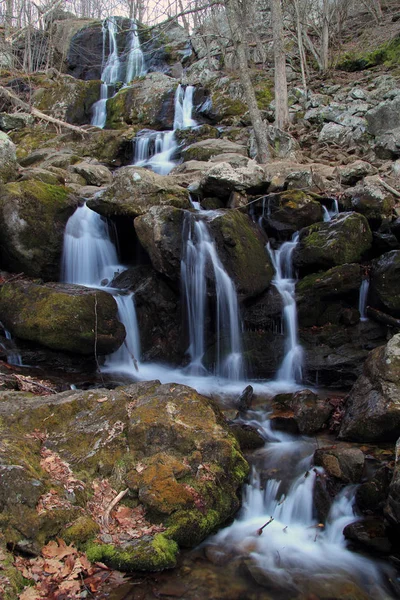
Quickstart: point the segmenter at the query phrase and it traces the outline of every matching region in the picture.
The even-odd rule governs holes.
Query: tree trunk
[[[276,127],[282,130],[286,129],[289,124],[288,97],[287,92],[286,63],[286,58],[284,44],[284,39],[283,18],[281,4],[281,0],[271,0],[271,10],[273,34],[274,46],[274,57],[275,73],[274,77],[275,83],[275,121]]]
[[[240,6],[238,0],[227,0],[226,7],[226,13],[238,62],[240,78],[243,90],[255,136],[257,149],[257,161],[260,163],[266,163],[270,158],[270,154],[266,128],[260,111],[258,107],[257,101],[249,70],[246,52],[246,47],[240,12]]]
[[[323,20],[322,25],[321,48],[320,54],[321,58],[321,63],[323,72],[327,72],[329,65],[329,0],[323,0],[323,13],[322,18]]]

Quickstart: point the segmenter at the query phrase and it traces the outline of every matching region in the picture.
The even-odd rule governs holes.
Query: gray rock
[[[238,154],[243,156],[247,156],[247,151],[245,147],[226,139],[207,139],[190,145],[183,150],[182,153],[184,160],[195,160],[206,161],[217,155],[229,153],[230,154]]]
[[[314,456],[314,464],[318,466],[322,466],[328,474],[344,483],[358,483],[361,479],[363,471],[365,459],[362,451],[356,448],[350,448],[344,444],[339,444],[332,447],[316,449]]]
[[[87,185],[92,186],[101,186],[112,183],[113,178],[110,170],[106,167],[102,165],[88,162],[83,162],[75,164],[71,167],[73,171],[77,173],[83,177]]]
[[[7,113],[0,113],[0,129],[5,132],[13,130],[20,130],[28,126],[33,124],[34,118],[31,114],[27,113],[15,113],[11,114]]]
[[[387,132],[381,134],[376,137],[374,149],[377,156],[382,159],[392,159],[396,158],[400,156],[400,127]]]
[[[213,166],[204,174],[201,180],[201,185],[204,195],[224,198],[228,198],[233,191],[248,191],[249,193],[256,192],[265,184],[265,176],[263,168],[254,161],[249,161],[248,166],[235,169],[228,163],[220,163]]]
[[[367,112],[365,116],[368,124],[368,133],[377,136],[389,131],[400,128],[400,97],[397,97],[393,100],[389,100],[382,102],[376,107]]]
[[[16,146],[6,134],[0,131],[0,182],[5,183],[9,181],[14,179],[17,173],[18,169],[16,154]]]
[[[348,137],[351,132],[351,128],[335,123],[326,123],[323,127],[319,135],[318,140],[320,143],[335,144],[340,146],[344,145],[348,143]]]
[[[400,313],[400,297],[399,293],[400,285],[400,250],[393,250],[384,254],[380,257],[372,262],[371,279],[371,291],[387,310],[396,314]]]
[[[350,94],[349,94],[352,99],[359,100],[366,100],[367,98],[367,93],[361,88],[353,88],[350,92]]]
[[[352,163],[345,165],[339,166],[334,169],[334,175],[339,178],[340,182],[346,185],[353,185],[359,180],[368,175],[377,173],[377,169],[371,165],[371,164],[361,160],[357,160]]]

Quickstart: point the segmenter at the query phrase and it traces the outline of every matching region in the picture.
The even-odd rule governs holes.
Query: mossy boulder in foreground
[[[117,317],[117,305],[113,297],[105,292],[68,284],[41,284],[27,280],[4,283],[0,289],[0,311],[3,323],[16,337],[38,343],[52,349],[83,354],[107,354],[114,351],[124,342],[125,330]]]
[[[239,507],[240,487],[250,470],[222,414],[214,402],[186,386],[150,381],[110,390],[69,391],[45,397],[34,397],[28,394],[14,392],[1,395],[0,418],[3,443],[0,447],[0,461],[3,470],[17,469],[19,476],[14,478],[11,502],[2,501],[0,523],[7,543],[28,547],[35,553],[48,538],[59,536],[87,550],[89,558],[123,570],[161,570],[175,565],[178,546],[193,547],[233,515]],[[106,537],[99,514],[90,507],[95,481],[102,485],[106,482],[117,492],[128,490],[118,506],[133,507],[144,512],[147,525],[141,528],[133,522],[130,526],[134,533],[119,539]],[[69,465],[70,473],[67,486],[44,471],[43,454],[50,452]],[[38,513],[37,506],[43,504],[50,488],[57,492],[57,501]],[[7,481],[0,477],[0,502],[10,494],[9,477]],[[113,511],[110,516],[110,527],[116,523]],[[45,427],[47,435],[43,437],[39,434]],[[74,493],[67,489],[75,486]]]

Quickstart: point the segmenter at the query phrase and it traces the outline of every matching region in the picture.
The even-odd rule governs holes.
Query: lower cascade
[[[292,257],[295,248],[299,240],[299,234],[296,232],[293,236],[291,241],[286,242],[281,245],[279,249],[273,250],[269,243],[267,249],[270,255],[275,271],[275,277],[273,282],[283,301],[283,306],[284,328],[286,333],[285,352],[285,356],[277,374],[277,380],[292,383],[302,381],[303,351],[298,339],[297,306],[295,295],[296,280],[294,279]]]
[[[222,264],[205,221],[187,212],[185,217],[183,238],[185,242],[181,266],[181,278],[187,315],[190,345],[188,351],[191,360],[189,367],[190,371],[197,374],[206,372],[203,363],[205,349],[205,322],[207,306],[207,269],[211,266],[214,276],[216,300],[216,327],[217,349],[216,374],[231,380],[242,380],[244,376],[244,369],[241,345],[241,334],[237,295],[234,285]]]

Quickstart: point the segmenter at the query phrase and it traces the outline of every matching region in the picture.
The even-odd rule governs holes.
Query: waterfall
[[[299,235],[297,231],[293,236],[292,240],[281,245],[279,249],[273,250],[268,242],[267,248],[275,270],[275,275],[273,282],[283,301],[283,314],[286,334],[285,351],[285,356],[277,374],[277,380],[292,383],[302,381],[303,351],[298,339],[297,311],[297,307],[295,295],[295,289],[296,281],[293,274],[292,256],[299,239]]]
[[[3,329],[6,340],[8,340],[9,344],[4,344],[0,343],[0,345],[6,353],[6,360],[8,364],[16,366],[23,366],[22,358],[21,357],[9,331],[8,331],[0,321],[0,327]]]
[[[174,119],[173,130],[163,132],[143,131],[134,139],[135,147],[135,151],[133,165],[141,167],[148,167],[155,172],[164,175],[168,174],[175,166],[173,158],[179,147],[175,137],[175,130],[180,129],[191,128],[197,125],[196,121],[192,118],[194,86],[187,86],[185,91],[180,83],[175,93],[174,110]]]
[[[187,213],[184,222],[183,239],[185,240],[181,265],[181,276],[183,295],[186,304],[189,334],[189,345],[188,352],[190,359],[189,372],[196,374],[207,373],[203,363],[205,348],[205,326],[207,303],[207,269],[211,267],[215,279],[217,357],[216,374],[231,380],[238,380],[243,379],[244,375],[243,359],[241,347],[241,331],[237,296],[234,284],[224,269],[206,223],[203,219],[195,218],[192,213]]]
[[[100,100],[94,104],[92,110],[93,114],[91,124],[100,128],[104,128],[107,116],[106,105],[110,91],[112,92],[116,83],[121,82],[127,84],[135,77],[139,76],[145,73],[144,60],[143,54],[141,50],[138,36],[136,23],[132,22],[131,34],[128,37],[128,46],[126,52],[126,65],[123,65],[119,55],[117,39],[118,30],[117,17],[109,17],[103,23],[102,29],[103,35],[103,51],[101,81]],[[109,53],[107,59],[105,59],[105,51],[108,33]]]
[[[361,283],[359,293],[359,303],[358,308],[360,315],[360,321],[364,322],[368,320],[366,313],[367,302],[368,298],[369,286],[369,278],[364,278]]]
[[[77,209],[67,222],[64,237],[61,280],[65,282],[78,284],[101,289],[112,294],[117,302],[119,319],[124,325],[126,332],[126,338],[123,345],[115,352],[106,359],[105,365],[112,370],[120,370],[122,365],[127,370],[137,371],[140,357],[140,338],[133,293],[126,294],[112,288],[107,287],[117,273],[121,272],[126,268],[119,264],[115,246],[111,239],[107,221],[98,214],[90,209],[85,204]]]

